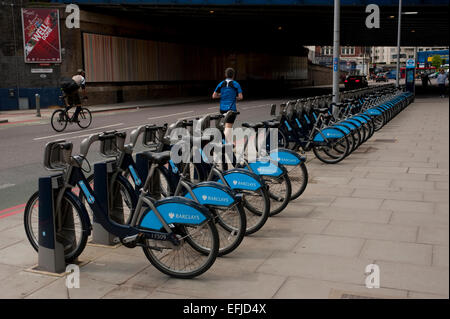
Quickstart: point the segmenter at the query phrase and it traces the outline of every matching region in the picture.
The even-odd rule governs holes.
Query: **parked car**
[[[368,82],[366,76],[362,75],[348,75],[344,81],[344,84],[346,89],[354,89],[368,87]]]
[[[376,82],[388,82],[387,74],[385,73],[378,73],[375,79]]]

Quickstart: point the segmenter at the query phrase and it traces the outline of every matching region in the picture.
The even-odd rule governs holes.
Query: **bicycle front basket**
[[[73,146],[72,142],[67,142],[64,140],[58,140],[60,141],[51,142],[47,143],[45,147],[44,160],[44,167],[49,170],[60,170],[64,169],[68,166],[72,152]]]

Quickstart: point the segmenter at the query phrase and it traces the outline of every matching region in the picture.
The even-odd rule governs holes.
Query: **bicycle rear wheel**
[[[78,116],[78,126],[83,129],[87,128],[91,125],[92,121],[92,116],[90,111],[86,108],[82,108]]]
[[[64,110],[55,110],[57,111],[53,112],[51,119],[51,125],[53,129],[57,132],[62,132],[67,126],[67,118],[66,114]]]
[[[181,225],[175,225],[174,232],[180,243],[178,247],[167,241],[161,241],[146,239],[143,248],[144,253],[152,265],[163,273],[173,277],[185,279],[192,278],[201,275],[212,266],[217,256],[219,249],[219,235],[212,219],[202,225],[193,226]]]
[[[56,228],[56,237],[59,242],[63,244],[64,248],[64,253],[66,262],[70,262],[76,259],[81,254],[85,247],[88,239],[88,226],[85,221],[81,216],[82,213],[74,199],[67,194],[64,194],[61,205],[61,210],[63,214],[58,214],[61,220],[55,220]],[[39,224],[39,192],[37,191],[29,198],[24,211],[24,225],[26,234],[29,241],[33,248],[38,252],[39,244],[38,240]]]
[[[213,213],[216,227],[218,232],[220,245],[219,249],[218,256],[222,256],[230,253],[238,247],[244,238],[246,230],[246,215],[241,205],[237,204],[232,207],[222,209],[218,207],[210,207],[210,209]]]
[[[350,146],[347,136],[329,142],[328,145],[313,145],[313,151],[316,157],[323,162],[327,164],[335,164],[341,161],[348,155]]]
[[[246,215],[246,230],[245,235],[249,235],[254,233],[263,227],[267,220],[269,216],[270,212],[270,199],[267,190],[262,187],[256,191],[240,191],[243,195],[243,205],[244,211]]]

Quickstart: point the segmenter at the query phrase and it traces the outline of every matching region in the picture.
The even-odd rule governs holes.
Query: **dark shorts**
[[[226,123],[229,123],[234,124],[234,123],[236,119],[236,114],[232,114],[227,120]],[[226,111],[220,110],[220,113],[223,114],[227,113],[229,111]]]
[[[71,106],[77,106],[82,104],[81,101],[80,95],[78,91],[78,90],[72,93],[68,94],[67,93],[68,100],[68,104]]]

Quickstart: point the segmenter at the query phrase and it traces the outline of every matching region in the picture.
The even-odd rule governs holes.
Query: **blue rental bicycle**
[[[91,144],[100,140],[102,149],[107,149],[112,145],[118,144],[116,134],[103,133],[92,135],[81,142],[80,155],[71,156],[73,144],[63,141],[51,142],[46,145],[44,165],[48,170],[63,170],[64,174],[60,184],[56,201],[56,236],[63,244],[66,261],[72,261],[78,257],[84,249],[92,228],[88,212],[78,196],[71,191],[77,184],[93,213],[95,220],[107,231],[116,236],[119,241],[129,248],[142,247],[144,253],[152,265],[165,274],[179,278],[192,278],[200,275],[206,271],[213,265],[219,250],[219,237],[212,215],[207,208],[192,200],[182,197],[171,197],[156,201],[144,190],[148,189],[157,165],[168,160],[169,153],[156,153],[151,155],[151,169],[141,189],[136,207],[127,224],[119,224],[110,218],[109,214],[96,198],[99,193],[110,191],[104,177],[94,172],[97,191],[93,191],[82,171],[82,166]],[[30,223],[31,218],[25,210],[24,220],[26,233],[33,247],[37,241],[35,237],[36,232]]]

